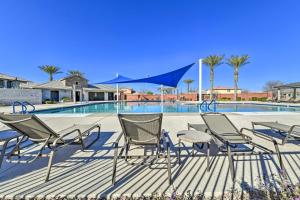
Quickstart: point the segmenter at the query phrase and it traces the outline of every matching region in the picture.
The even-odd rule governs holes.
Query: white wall
[[[42,102],[42,91],[39,89],[7,89],[1,88],[0,91],[0,103],[3,104],[9,105],[16,101],[21,101],[19,102],[27,101],[32,104],[41,104]]]
[[[71,97],[72,95],[72,91],[68,90],[52,90],[52,91],[59,91],[59,99],[60,101],[63,97],[67,97],[71,99],[72,101]],[[50,90],[48,89],[43,89],[42,92],[42,100],[44,101],[48,99],[51,99],[51,94],[51,90]]]
[[[72,95],[72,91],[68,90],[59,90],[59,98],[60,100],[65,97],[71,98],[69,99],[72,101],[71,97]]]
[[[42,100],[44,101],[48,99],[51,99],[51,95],[50,90],[44,90],[43,88],[42,93]]]

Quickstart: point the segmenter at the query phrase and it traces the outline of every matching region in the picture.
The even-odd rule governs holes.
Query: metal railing
[[[211,100],[211,101],[208,105],[207,107],[209,111],[216,112],[216,105],[217,103],[215,99]],[[213,106],[213,108],[210,107]]]
[[[29,106],[33,109],[29,112],[34,112],[35,110],[35,106],[27,101],[24,101],[23,104],[24,105],[26,106],[26,112],[27,110],[27,106]]]
[[[199,107],[200,107],[200,110],[206,112],[208,111],[208,102],[205,100],[203,100]],[[203,107],[204,105],[204,109]]]
[[[35,106],[32,104],[26,101],[22,102],[16,101],[12,104],[13,113],[19,113],[24,114],[28,113],[28,107],[26,106],[29,106],[33,109],[29,112],[34,112],[35,110]],[[21,106],[21,111],[19,112],[16,111],[16,106]]]

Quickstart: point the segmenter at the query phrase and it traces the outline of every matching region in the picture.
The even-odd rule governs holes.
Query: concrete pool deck
[[[72,145],[57,152],[54,166],[51,172],[49,182],[44,183],[47,163],[47,158],[42,158],[32,164],[13,164],[5,162],[0,172],[0,198],[8,199],[17,198],[97,198],[102,197],[137,196],[164,193],[171,194],[175,189],[178,194],[189,192],[193,194],[203,193],[209,196],[219,196],[232,189],[232,187],[241,192],[245,190],[247,185],[251,187],[257,186],[257,179],[264,177],[273,182],[278,174],[278,161],[276,156],[238,156],[239,161],[235,162],[237,169],[237,181],[233,186],[228,168],[227,157],[221,155],[215,156],[212,160],[210,172],[206,172],[206,160],[203,151],[199,150],[196,157],[190,157],[190,145],[186,143],[186,149],[182,151],[182,165],[176,164],[177,142],[176,133],[180,130],[187,129],[187,123],[202,123],[199,114],[187,114],[181,113],[177,115],[164,115],[162,128],[169,132],[172,147],[171,152],[173,165],[172,169],[173,185],[168,187],[166,169],[150,169],[144,166],[127,166],[124,161],[118,161],[117,174],[117,182],[115,186],[111,185],[113,149],[112,144],[118,136],[121,129],[116,115],[109,114],[71,115],[39,115],[44,121],[56,130],[61,130],[75,123],[88,123],[100,121],[101,125],[101,138],[88,149],[82,152],[79,145]],[[229,117],[238,128],[245,127],[251,128],[251,121],[277,121],[288,124],[300,124],[300,113],[246,113],[228,113]],[[300,143],[289,143],[279,148],[283,153],[283,159],[290,181],[294,183],[300,182]],[[248,133],[257,142],[273,150],[272,142],[253,136],[251,132]],[[216,152],[216,148],[213,144],[212,152]],[[34,145],[27,150],[34,151]]]

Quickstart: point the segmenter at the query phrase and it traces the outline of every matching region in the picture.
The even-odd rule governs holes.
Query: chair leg
[[[54,146],[51,151],[48,163],[47,172],[45,181],[46,183],[49,179],[51,169],[53,162],[54,157],[55,155],[56,149]]]
[[[128,154],[129,148],[130,148],[128,143],[126,143],[125,146],[125,160],[127,163]],[[144,152],[145,154],[145,149]]]
[[[97,132],[97,136],[91,143],[84,147],[87,148],[88,148],[94,144],[95,142],[99,140],[101,132],[100,133],[101,127],[99,126],[97,126],[98,130]],[[90,134],[89,132],[88,137]]]
[[[171,174],[171,168],[170,153],[170,147],[167,147],[167,158],[168,172],[168,177],[169,185],[173,184],[172,183]]]
[[[210,171],[210,145],[211,144],[207,143],[207,171]]]
[[[179,142],[178,145],[179,143],[178,150],[178,163],[181,164],[181,141],[179,138]]]
[[[193,142],[192,147],[192,155],[194,158],[195,155],[195,151],[194,153],[195,149],[195,144]]]
[[[274,145],[275,147],[276,153],[278,157],[279,162],[281,170],[285,169],[284,168],[283,161],[282,160],[281,153],[279,149],[278,144],[276,140],[273,140]]]
[[[231,172],[232,181],[236,180],[235,179],[234,168],[233,161],[232,157],[231,150],[230,146],[227,144],[227,151],[229,164],[230,174]]]
[[[86,150],[85,149],[85,146],[82,136],[80,136],[81,145],[82,147],[82,151]]]
[[[0,170],[2,165],[2,164],[5,154],[7,145],[9,141],[5,141],[3,145],[2,144],[2,148],[0,158]]]
[[[118,151],[118,147],[115,147],[114,154],[113,168],[112,183],[114,186],[115,184],[116,170],[117,165]]]

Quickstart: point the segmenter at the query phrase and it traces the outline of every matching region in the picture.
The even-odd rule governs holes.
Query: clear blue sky
[[[52,64],[60,66],[62,70],[75,69],[83,71],[91,83],[104,81],[113,77],[118,73],[128,76],[138,78],[158,74],[182,67],[210,54],[224,54],[228,57],[233,54],[247,54],[251,57],[250,64],[241,69],[239,84],[241,88],[252,90],[260,90],[265,82],[269,80],[281,80],[285,82],[300,81],[300,66],[299,62],[300,48],[300,0],[293,0],[225,0],[187,1],[165,0],[161,1],[131,0],[121,1],[81,0],[36,0],[16,1],[0,1],[0,72],[23,77],[38,82],[44,82],[48,79],[47,75],[40,71],[37,66],[45,64]],[[215,70],[215,85],[233,86],[233,70],[225,64]],[[209,72],[206,67],[203,71],[203,83],[205,88],[209,88]],[[197,79],[197,69],[193,68],[184,78]],[[157,86],[143,84],[136,87],[143,89]],[[197,80],[193,87],[197,87]],[[63,74],[54,77],[60,78]]]

